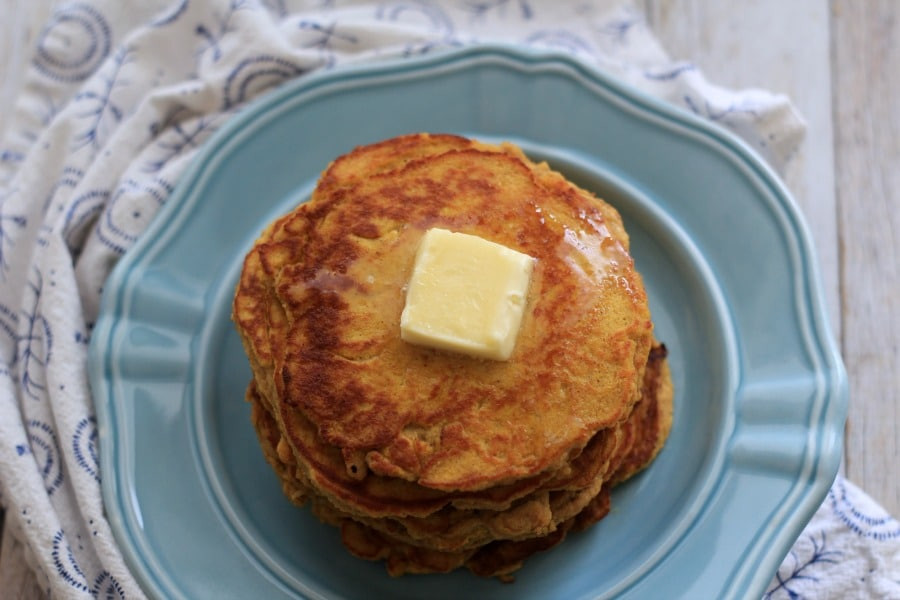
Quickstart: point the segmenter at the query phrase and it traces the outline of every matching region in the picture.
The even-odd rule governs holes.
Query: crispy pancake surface
[[[361,147],[335,160],[322,175],[311,199],[269,225],[247,255],[234,298],[233,315],[255,376],[247,392],[263,451],[295,503],[309,502],[322,519],[342,526],[346,544],[359,556],[386,558],[391,573],[447,570],[465,565],[477,573],[503,575],[518,567],[523,556],[560,541],[570,527],[598,520],[608,505],[608,487],[645,467],[661,448],[671,424],[672,389],[663,347],[654,347],[647,297],[628,251],[628,238],[616,210],[508,144],[488,145],[457,136],[415,134]],[[509,361],[489,361],[408,344],[400,339],[399,320],[419,239],[432,226],[472,234],[532,256],[536,260],[516,347]]]
[[[605,516],[610,506],[609,492],[613,486],[648,465],[661,449],[672,424],[673,392],[664,346],[657,345],[651,351],[645,372],[641,397],[631,415],[616,429],[598,434],[593,448],[573,460],[570,480],[548,482],[537,492],[524,496],[513,507],[473,510],[455,510],[450,503],[427,518],[375,518],[343,511],[294,476],[290,457],[281,456],[276,450],[280,434],[275,420],[259,396],[254,383],[248,390],[248,398],[253,408],[253,420],[266,458],[279,475],[286,495],[297,504],[309,502],[321,520],[341,527],[343,541],[352,553],[362,558],[386,560],[391,574],[444,572],[465,566],[479,575],[504,577],[519,567],[528,556],[556,545],[563,540],[569,530],[582,530]],[[487,540],[483,531],[499,522],[508,525]]]

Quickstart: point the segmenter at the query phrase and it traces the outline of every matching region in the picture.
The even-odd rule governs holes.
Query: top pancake
[[[481,490],[561,467],[598,432],[625,419],[637,398],[653,334],[645,292],[628,253],[628,240],[616,210],[541,165],[536,165],[511,146],[488,146],[452,136],[414,135],[355,150],[328,167],[310,201],[270,226],[247,257],[233,311],[262,393],[281,413],[294,411],[314,427],[322,443],[340,450],[347,468],[364,478],[366,470],[438,490]],[[421,235],[434,226],[481,237],[535,257],[536,261],[516,349],[508,362],[487,361],[406,344],[399,337],[399,322],[407,282]]]

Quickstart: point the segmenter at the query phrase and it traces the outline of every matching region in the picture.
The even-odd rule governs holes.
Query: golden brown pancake
[[[361,147],[334,161],[322,175],[311,200],[268,225],[246,258],[234,299],[233,315],[255,375],[246,393],[263,451],[293,502],[310,504],[321,519],[342,527],[345,542],[356,555],[385,558],[391,573],[441,571],[465,565],[479,574],[507,575],[529,554],[560,541],[569,528],[591,524],[608,510],[608,488],[646,466],[663,444],[671,422],[672,389],[664,349],[651,351],[652,329],[645,291],[628,252],[628,237],[616,210],[508,144],[488,145],[456,136],[415,134]],[[418,240],[432,226],[472,234],[533,256],[536,261],[516,349],[508,362],[488,361],[407,344],[399,337],[399,318]]]
[[[573,466],[573,473],[568,477],[551,480],[538,490],[505,505],[490,509],[459,508],[453,505],[449,497],[443,508],[423,517],[402,517],[386,518],[342,511],[303,482],[304,477],[295,477],[289,466],[274,449],[278,434],[274,422],[257,399],[250,399],[254,404],[254,418],[267,458],[281,478],[287,495],[301,503],[311,496],[336,514],[353,519],[412,544],[427,543],[433,548],[447,551],[478,547],[492,540],[532,537],[544,530],[550,530],[586,505],[612,470],[621,461],[614,455],[619,439],[616,435],[601,435],[589,451],[581,455]]]
[[[278,433],[275,423],[251,388],[248,397],[253,406],[253,418],[267,459],[281,477],[287,496],[299,504],[311,499],[314,512],[325,521],[342,527],[342,539],[353,553],[364,558],[390,558],[389,569],[393,574],[444,571],[464,566],[481,575],[506,575],[529,555],[559,543],[570,528],[583,529],[604,516],[609,508],[609,488],[623,478],[646,466],[660,448],[668,433],[671,423],[672,397],[664,346],[655,346],[651,351],[644,377],[643,395],[622,427],[631,426],[634,433],[629,444],[603,444],[604,449],[615,454],[604,457],[586,451],[573,461],[573,471],[591,471],[590,462],[601,462],[605,470],[602,477],[592,482],[571,480],[549,483],[542,492],[516,504],[517,511],[456,510],[449,506],[431,517],[416,519],[375,519],[344,513],[313,491],[300,489],[275,451]],[[507,527],[488,540],[478,536],[491,520],[509,523]],[[472,537],[460,542],[459,535]]]
[[[520,160],[503,154],[467,150],[451,152],[410,164],[387,177],[375,175],[347,192],[310,205],[310,237],[299,262],[284,266],[275,281],[279,302],[293,317],[280,370],[284,406],[300,412],[314,424],[325,442],[351,455],[360,454],[373,472],[444,490],[481,489],[561,465],[570,448],[584,445],[594,432],[622,420],[633,402],[640,373],[635,353],[646,355],[652,335],[645,295],[621,241],[609,236],[604,216],[576,194],[552,194],[543,189]],[[400,339],[397,328],[404,301],[403,290],[421,234],[433,225],[478,235],[537,258],[526,312],[511,361],[481,361],[410,345]],[[497,218],[473,223],[473,215],[487,215],[491,208]],[[522,204],[525,197],[541,205],[541,214]],[[585,301],[576,315],[571,312],[572,298]],[[602,271],[602,277],[586,277],[591,270]]]

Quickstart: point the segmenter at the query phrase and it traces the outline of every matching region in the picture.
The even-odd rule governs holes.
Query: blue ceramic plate
[[[825,494],[838,466],[846,407],[846,378],[827,326],[813,253],[798,211],[773,173],[734,136],[622,85],[567,57],[500,47],[478,47],[418,59],[343,70],[302,78],[247,108],[209,143],[148,231],[118,265],[109,279],[91,345],[91,376],[100,424],[103,489],[108,515],[128,563],[148,593],[159,598],[559,598],[758,597]],[[307,198],[318,174],[330,160],[360,144],[415,131],[456,132],[491,140],[509,139],[618,207],[626,221],[637,265],[646,281],[658,337],[669,346],[676,391],[674,426],[666,448],[648,470],[614,491],[612,513],[595,527],[528,561],[511,586],[460,573],[389,578],[381,564],[354,559],[342,548],[336,531],[288,503],[258,447],[242,395],[251,373],[229,317],[231,297],[243,256],[265,223]]]

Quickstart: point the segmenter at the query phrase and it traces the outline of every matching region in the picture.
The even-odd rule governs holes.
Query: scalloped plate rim
[[[200,185],[208,159],[251,122],[302,93],[310,93],[320,86],[346,86],[352,89],[357,79],[413,77],[424,71],[435,73],[443,68],[458,69],[482,60],[507,62],[519,68],[560,68],[569,75],[603,88],[609,99],[626,104],[644,117],[657,119],[722,144],[766,182],[777,205],[768,208],[779,212],[781,221],[796,253],[802,280],[794,283],[802,289],[797,301],[807,301],[801,310],[807,317],[808,341],[822,357],[820,388],[817,395],[819,452],[809,458],[810,481],[792,511],[794,527],[786,527],[776,538],[781,539],[799,532],[797,523],[808,518],[821,501],[837,471],[841,446],[839,430],[846,416],[846,377],[824,313],[820,281],[815,256],[805,224],[786,189],[769,167],[742,141],[723,129],[636,90],[568,56],[553,52],[539,52],[500,45],[483,45],[419,58],[345,67],[334,71],[311,75],[290,83],[256,101],[219,131],[183,175],[170,198],[190,197],[194,188]],[[117,411],[109,392],[109,372],[115,373],[115,360],[104,351],[117,335],[116,321],[128,308],[127,299],[136,282],[141,262],[148,260],[153,248],[163,243],[166,235],[175,235],[190,212],[190,204],[169,201],[163,206],[151,225],[111,273],[104,291],[100,315],[89,348],[89,375],[96,395],[100,396],[97,408],[101,439],[101,463],[104,473],[116,472],[118,463],[128,459],[128,448],[118,448],[126,457],[115,460],[115,444],[109,444],[116,426],[122,426],[122,413]],[[109,517],[115,530],[121,530],[123,523],[118,504],[123,495],[116,477],[103,477],[103,497],[108,507],[114,507]],[[759,582],[745,569],[733,579],[733,584],[759,587]],[[122,549],[134,560],[140,557],[138,540],[135,547]],[[131,505],[138,519],[141,513],[136,498]],[[765,564],[781,558],[760,558]],[[735,595],[740,592],[733,587],[728,594]]]

